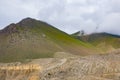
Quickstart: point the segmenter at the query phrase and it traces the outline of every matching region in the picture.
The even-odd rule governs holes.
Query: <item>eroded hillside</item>
[[[30,60],[29,62],[23,63],[1,63],[0,66],[0,80],[120,80],[120,54],[119,49],[118,51],[110,53],[111,54],[99,55],[94,55],[83,57],[78,57],[74,56],[76,57],[58,58],[52,58],[40,59]]]

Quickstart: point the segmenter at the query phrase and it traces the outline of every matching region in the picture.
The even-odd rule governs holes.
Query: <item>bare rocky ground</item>
[[[29,62],[22,63],[18,62],[14,63],[1,63],[0,66],[0,80],[120,80],[120,50],[117,50],[117,51],[109,53],[110,54],[93,55],[82,57],[77,57],[79,56],[60,58],[62,57],[58,58],[57,56],[57,58],[41,59],[30,60]]]

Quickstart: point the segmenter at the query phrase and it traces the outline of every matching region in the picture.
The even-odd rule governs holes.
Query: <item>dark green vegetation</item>
[[[104,52],[109,51],[120,48],[120,36],[119,35],[115,35],[107,33],[94,33],[89,35],[79,36],[79,32],[77,32],[74,34],[71,35],[78,39],[85,42],[89,43],[96,47],[100,49]]]
[[[76,39],[65,33],[50,25],[44,22],[29,18],[25,18],[27,19],[24,19],[18,23],[16,24],[11,24],[2,30],[0,32],[0,62],[6,62],[17,61],[21,61],[27,59],[44,58],[54,57],[54,53],[59,52],[66,52],[74,54],[83,55],[87,55],[93,53],[95,48],[89,44]]]

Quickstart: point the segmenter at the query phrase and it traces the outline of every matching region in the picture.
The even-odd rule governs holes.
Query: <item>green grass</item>
[[[12,33],[4,32],[6,33],[0,34],[0,62],[9,62],[18,61],[22,61],[26,59],[46,58],[53,57],[55,52],[66,52],[74,54],[85,55],[86,55],[91,52],[92,52],[92,49],[95,49],[91,44],[82,42],[82,41],[76,39],[62,31],[61,31],[54,27],[46,23],[39,21],[33,20],[31,21],[23,21],[17,24],[16,25],[16,31]],[[45,37],[42,36],[44,33]],[[89,52],[86,52],[87,51]]]
[[[97,47],[102,50],[105,51],[109,51],[111,47],[112,48],[116,49],[120,48],[120,44],[119,46],[120,42],[120,36],[107,33],[94,33],[94,34],[82,36],[78,37],[77,35],[76,37],[74,33],[74,37],[78,39],[91,44],[96,47]]]

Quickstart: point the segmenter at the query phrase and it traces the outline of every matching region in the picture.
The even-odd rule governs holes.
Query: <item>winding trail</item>
[[[59,61],[61,62],[54,65],[47,68],[46,69],[46,70],[50,70],[54,68],[58,67],[64,64],[67,60],[66,58],[62,59]]]

